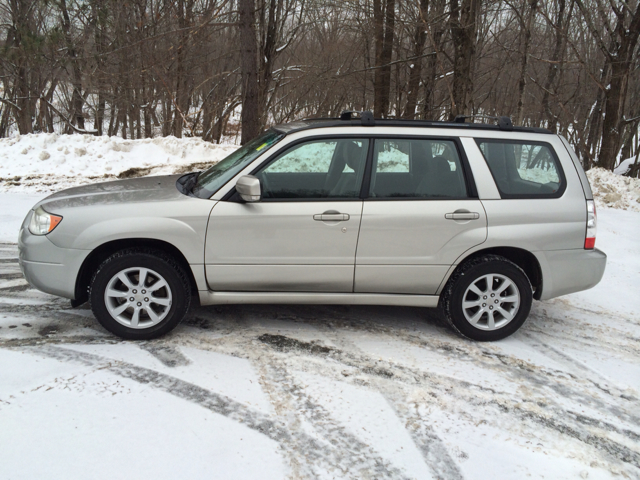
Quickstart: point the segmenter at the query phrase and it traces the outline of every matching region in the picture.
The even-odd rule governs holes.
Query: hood
[[[145,177],[84,185],[59,191],[47,197],[35,206],[48,206],[53,214],[55,209],[79,207],[81,206],[147,202],[156,202],[172,200],[188,197],[179,192],[176,186],[176,180],[183,175],[176,175]]]

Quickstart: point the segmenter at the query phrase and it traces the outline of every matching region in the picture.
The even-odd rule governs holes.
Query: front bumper
[[[35,288],[47,293],[75,300],[75,288],[77,276],[84,261],[89,254],[90,250],[83,250],[60,248],[53,244],[46,236],[32,235],[27,228],[32,212],[27,215],[20,230],[18,239],[19,255],[19,264],[23,274],[28,283]]]
[[[602,278],[605,270],[607,257],[605,253],[597,249],[592,250],[577,249],[573,250],[566,250],[534,252],[540,264],[542,270],[543,282],[542,294],[540,300],[545,300],[572,293],[589,289],[598,284]]]

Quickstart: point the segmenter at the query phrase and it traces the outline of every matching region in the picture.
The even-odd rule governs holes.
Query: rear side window
[[[373,162],[369,198],[386,199],[406,198],[421,199],[450,199],[467,197],[467,191],[460,158],[455,143],[449,140],[425,139],[375,139]]]
[[[566,187],[564,176],[558,159],[551,145],[541,142],[508,141],[488,139],[475,139],[490,169],[502,198],[556,198],[561,196]]]

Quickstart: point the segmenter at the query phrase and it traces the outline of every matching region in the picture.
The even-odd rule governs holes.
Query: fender
[[[181,252],[189,264],[204,264],[204,246],[209,215],[216,202],[185,197],[186,202],[165,202],[143,203],[131,205],[96,205],[90,209],[63,209],[59,214],[63,216],[62,224],[47,236],[58,247],[92,251],[101,245],[116,240],[123,240],[131,238],[159,240],[171,244]],[[87,215],[91,215],[93,221],[87,221]],[[96,218],[102,219],[96,222]]]

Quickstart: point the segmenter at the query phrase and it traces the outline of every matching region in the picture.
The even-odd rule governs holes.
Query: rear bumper
[[[75,299],[75,287],[77,277],[83,262],[90,252],[89,250],[68,249],[57,247],[45,236],[32,235],[26,227],[30,215],[28,215],[19,234],[19,263],[23,274],[28,283],[35,288],[47,293],[71,299]]]
[[[605,270],[607,257],[605,253],[597,249],[591,250],[576,249],[574,250],[566,250],[534,252],[540,264],[543,278],[542,294],[540,300],[545,300],[572,293],[589,289],[598,284],[602,278]]]

